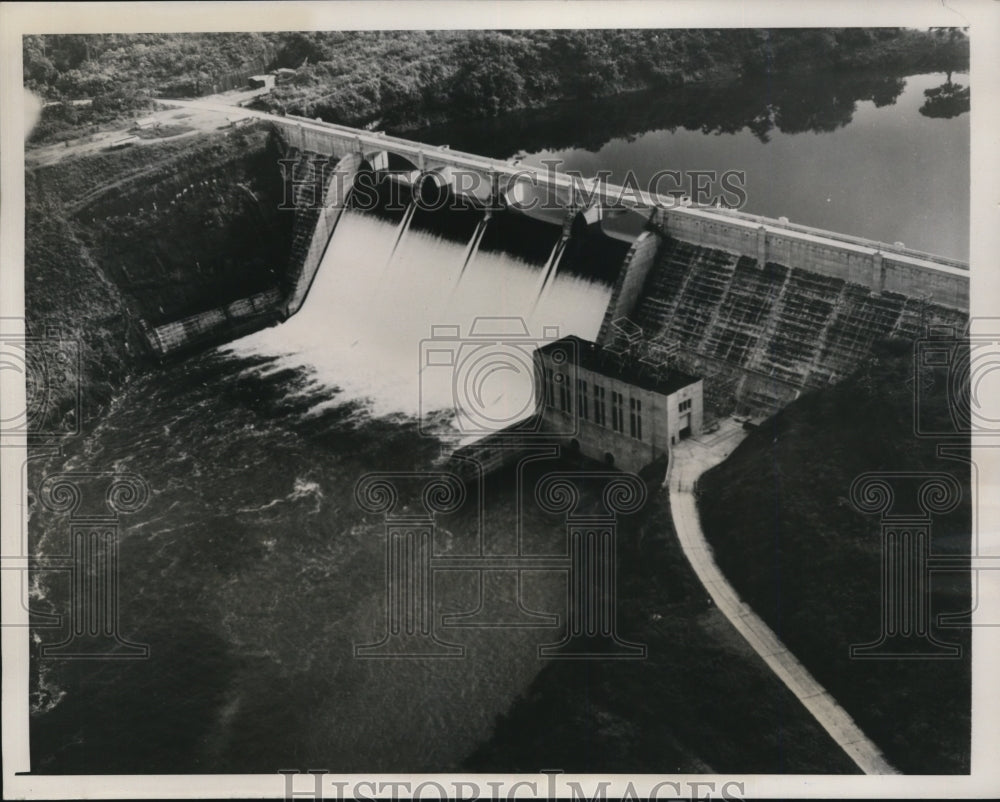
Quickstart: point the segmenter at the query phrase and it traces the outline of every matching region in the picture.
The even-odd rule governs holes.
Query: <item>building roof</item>
[[[700,378],[671,367],[656,368],[631,356],[614,352],[587,340],[570,335],[537,348],[539,353],[549,355],[556,351],[569,351],[574,362],[581,368],[663,395],[670,395],[685,387],[698,382]]]

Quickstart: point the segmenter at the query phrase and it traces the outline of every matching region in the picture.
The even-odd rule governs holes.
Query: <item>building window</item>
[[[605,389],[601,386],[595,384],[593,387],[594,393],[594,422],[599,425],[606,426],[605,403]]]
[[[612,427],[615,432],[623,432],[623,396],[616,391],[612,391]]]
[[[679,411],[684,412],[691,409],[692,402],[690,399],[679,402]]]
[[[565,413],[571,413],[571,404],[570,389],[567,385],[568,383],[566,377],[562,374],[558,374],[558,378],[560,402],[560,408]]]
[[[554,381],[552,368],[546,368],[545,377],[545,404],[550,407],[554,407]]]
[[[630,433],[632,437],[641,440],[642,438],[642,411],[641,400],[630,397]]]
[[[577,379],[577,416],[585,419],[588,418],[588,406],[587,385],[586,381],[582,379]]]

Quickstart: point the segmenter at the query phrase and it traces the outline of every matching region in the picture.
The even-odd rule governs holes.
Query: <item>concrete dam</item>
[[[808,390],[826,386],[848,375],[882,338],[914,339],[930,326],[965,327],[969,302],[969,266],[963,262],[881,243],[724,209],[696,208],[684,201],[576,179],[570,176],[370,132],[299,118],[256,114],[277,130],[285,153],[281,164],[294,217],[291,250],[278,288],[216,309],[144,329],[150,349],[160,358],[235,336],[234,321],[252,320],[255,327],[278,324],[301,309],[360,172],[386,172],[391,161],[412,187],[431,186],[474,203],[484,216],[468,246],[467,264],[474,256],[492,214],[523,214],[516,197],[527,184],[557,199],[559,209],[544,221],[552,224],[554,246],[542,272],[541,294],[559,268],[561,253],[589,226],[601,227],[621,214],[642,215],[642,232],[633,238],[621,266],[609,265],[614,285],[598,338],[598,345],[633,358],[656,353],[685,371],[704,377],[706,406],[717,414],[769,415]],[[482,178],[471,187],[461,180],[471,172]]]
[[[667,213],[655,212],[626,260],[601,329],[600,341],[640,352],[651,350],[671,354],[682,369],[705,377],[706,404],[717,414],[769,415],[807,391],[831,384],[851,373],[879,340],[894,338],[913,340],[931,327],[950,327],[958,331],[968,323],[968,269],[955,261],[895,252],[858,241],[825,239],[810,233],[778,228],[772,240],[772,222],[740,215],[727,226],[714,220],[692,226],[686,218],[678,221]],[[759,242],[746,239],[745,223],[757,226]]]

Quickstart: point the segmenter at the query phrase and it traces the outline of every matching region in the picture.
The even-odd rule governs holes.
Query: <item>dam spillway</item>
[[[894,337],[912,339],[929,325],[963,326],[968,316],[968,266],[958,261],[890,245],[727,210],[690,207],[690,202],[640,193],[629,196],[618,188],[368,132],[308,120],[268,117],[285,143],[295,195],[295,233],[284,285],[285,298],[273,319],[288,319],[302,307],[321,265],[333,266],[326,258],[347,201],[342,174],[384,170],[391,160],[413,164],[412,186],[428,175],[439,189],[485,209],[506,208],[503,218],[522,214],[510,200],[525,174],[565,205],[563,214],[553,216],[548,271],[537,277],[534,304],[559,312],[541,299],[562,272],[578,226],[600,230],[608,208],[646,216],[645,228],[623,260],[610,252],[600,257],[613,285],[596,340],[605,346],[615,341],[613,321],[625,318],[642,331],[642,340],[674,350],[684,369],[706,376],[706,396],[715,397],[719,411],[733,407],[750,414],[769,414],[807,390],[835,382],[851,371],[878,340]],[[486,267],[481,262],[504,225],[486,224],[482,210],[462,254],[456,257],[444,296],[457,294],[460,284]],[[215,309],[168,327],[181,347],[209,328],[207,314],[218,329],[229,323]],[[386,258],[404,262],[412,215],[387,237],[398,242],[400,253]],[[457,169],[479,171],[484,180],[473,190],[462,191]],[[163,344],[165,327],[149,339]],[[530,303],[520,314],[533,315]]]
[[[562,271],[553,278],[547,296],[535,307],[543,265],[506,250],[481,248],[458,283],[456,277],[468,255],[468,242],[428,228],[416,215],[388,270],[384,270],[400,223],[387,215],[350,209],[344,211],[301,310],[281,324],[242,338],[226,347],[239,356],[276,359],[275,369],[306,369],[318,385],[334,391],[329,405],[352,401],[365,406],[375,416],[405,415],[412,418],[456,405],[455,371],[423,367],[418,346],[446,325],[457,334],[438,343],[437,349],[457,353],[478,317],[521,318],[532,335],[541,334],[545,326],[558,321],[560,332],[595,339],[611,293],[608,283]],[[530,413],[534,377],[529,372],[492,376],[482,385],[483,405],[497,420],[508,421],[517,409]]]

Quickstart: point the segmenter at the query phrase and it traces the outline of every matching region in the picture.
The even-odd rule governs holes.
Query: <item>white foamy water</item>
[[[468,246],[410,228],[389,262],[396,226],[370,215],[347,211],[339,223],[302,311],[280,326],[258,332],[227,346],[235,354],[279,356],[275,369],[306,367],[321,385],[342,391],[335,401],[364,400],[372,415],[404,414],[416,416],[442,410],[467,411],[482,428],[499,428],[527,416],[532,409],[533,378],[529,359],[518,359],[520,354],[530,355],[535,341],[551,339],[554,326],[561,337],[571,333],[590,340],[596,336],[611,293],[609,286],[574,276],[557,275],[537,304],[542,266],[528,264],[504,253],[479,251],[458,281]],[[477,318],[522,318],[529,336],[471,340],[468,336]],[[452,326],[444,336],[430,342],[433,327]],[[553,244],[560,231],[553,226]],[[501,327],[509,331],[516,321]]]

